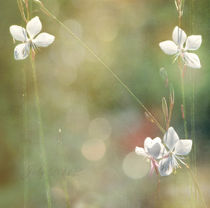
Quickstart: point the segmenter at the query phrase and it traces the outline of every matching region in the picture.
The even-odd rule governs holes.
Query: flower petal
[[[185,140],[180,140],[176,143],[174,153],[177,155],[185,155],[189,154],[190,150],[191,152],[192,146],[192,140],[184,139]]]
[[[28,56],[30,52],[30,48],[28,43],[21,43],[23,44],[19,44],[15,47],[14,52],[14,56],[15,60],[22,60],[28,57]]]
[[[185,32],[180,28],[177,26],[176,26],[173,31],[172,36],[173,41],[179,46],[181,47],[184,43],[185,42],[187,37]]]
[[[198,56],[196,54],[192,53],[185,52],[183,55],[183,58],[186,65],[191,68],[201,68],[200,60]]]
[[[38,35],[33,41],[34,44],[38,47],[46,47],[53,43],[55,39],[55,38],[54,36],[47,33],[42,33]]]
[[[25,42],[27,39],[27,35],[26,30],[22,27],[17,25],[13,25],[9,27],[10,31],[10,32],[13,38],[14,39],[18,41],[20,41]]]
[[[177,48],[178,50],[177,45],[172,41],[169,40],[161,42],[160,41],[159,45],[161,49],[162,49],[165,54],[169,55],[173,55],[177,53],[178,52]]]
[[[170,151],[174,151],[173,150],[176,144],[179,140],[179,137],[173,127],[170,127],[166,133],[165,134],[163,138],[163,140],[166,145],[169,149]]]
[[[146,152],[154,158],[157,159],[160,157],[160,153],[161,153],[162,148],[161,144],[162,146],[161,139],[158,137],[156,137],[156,138],[152,140],[152,139],[148,137],[148,138],[145,139],[144,146]]]
[[[41,21],[40,20],[38,16],[37,16],[33,18],[27,23],[26,29],[31,39],[32,39],[41,31],[42,27]]]
[[[146,157],[147,155],[145,152],[144,148],[138,147],[135,148],[135,153],[138,155]]]
[[[149,147],[152,142],[152,139],[149,137],[147,137],[144,141],[144,148],[147,153],[148,149],[147,151],[148,145]]]
[[[161,139],[158,137],[157,137],[152,140],[154,144],[155,143],[161,143]]]
[[[159,168],[159,172],[161,176],[167,176],[171,174],[173,172],[172,159],[173,158],[170,157],[160,160],[158,170]]]
[[[200,35],[192,35],[187,38],[185,50],[196,50],[201,46],[202,40],[202,36]]]

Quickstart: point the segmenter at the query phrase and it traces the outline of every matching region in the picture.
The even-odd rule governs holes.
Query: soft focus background
[[[184,168],[177,170],[177,174],[161,178],[159,196],[157,196],[157,176],[148,176],[149,164],[133,152],[136,145],[142,146],[145,137],[162,137],[161,132],[153,125],[145,119],[143,110],[102,65],[83,48],[55,22],[42,13],[35,4],[33,10],[33,16],[38,15],[43,23],[43,31],[56,35],[56,41],[49,48],[41,49],[36,57],[36,61],[40,99],[50,180],[54,208],[152,208],[156,207],[185,208],[192,207],[190,195],[190,179]],[[180,110],[181,100],[179,71],[176,63],[172,65],[172,58],[162,53],[158,45],[160,41],[171,39],[172,30],[177,24],[177,13],[173,1],[153,0],[44,0],[45,5],[63,22],[68,26],[97,53],[130,88],[163,124],[163,118],[161,110],[161,100],[163,96],[168,97],[168,90],[160,74],[160,68],[164,67],[168,74],[168,78],[175,91],[175,108],[171,125],[176,129],[181,138],[184,138],[183,125]],[[14,44],[9,33],[9,26],[13,24],[25,26],[20,16],[16,1],[1,1],[0,12],[0,73],[0,116],[0,208],[23,208],[24,178],[24,150],[26,154],[25,166],[29,169],[26,179],[28,187],[28,208],[46,208],[46,198],[41,166],[37,116],[36,115],[32,71],[29,59],[22,61],[15,61],[13,57]],[[197,70],[188,70],[186,74],[186,87],[188,126],[190,131],[190,120],[192,93],[192,71],[196,78],[196,127],[198,179],[208,205],[210,192],[209,184],[210,130],[210,90],[209,86],[210,72],[209,68],[210,32],[209,20],[210,16],[210,6],[208,0],[196,1],[185,1],[185,7],[183,19],[183,27],[187,34],[202,34],[203,40],[201,48],[196,52],[200,58],[203,69]],[[26,83],[27,89],[24,93],[24,70],[26,75]],[[26,132],[23,123],[25,114],[27,121]],[[27,107],[24,115],[24,101]]]

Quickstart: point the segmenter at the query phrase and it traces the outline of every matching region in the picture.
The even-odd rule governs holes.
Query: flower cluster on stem
[[[192,140],[188,139],[180,139],[173,127],[170,127],[164,135],[162,141],[158,136],[154,139],[147,137],[144,142],[144,148],[140,147],[136,147],[135,150],[136,154],[144,157],[150,160],[151,166],[150,173],[151,175],[154,171],[162,176],[167,176],[171,174],[176,168],[180,168],[182,164],[186,166],[187,168],[187,164],[183,161],[185,156],[189,154],[192,148]]]

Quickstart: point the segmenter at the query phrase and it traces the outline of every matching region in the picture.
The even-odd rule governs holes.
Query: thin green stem
[[[195,71],[193,70],[191,70],[191,75],[192,89],[192,95],[191,116],[191,135],[193,142],[193,148],[192,161],[194,168],[195,176],[197,171],[196,168],[196,147],[195,130]],[[190,3],[191,8],[190,9],[191,25],[191,33],[193,32],[194,24],[193,25],[194,21],[193,15],[194,13],[194,0],[191,0]]]
[[[191,158],[193,166],[193,170],[196,178],[197,174],[196,161],[196,147],[195,130],[195,82],[194,71],[191,71],[192,88],[192,97],[191,114],[191,135],[193,143],[192,152],[192,156]],[[194,195],[195,207],[197,203],[197,194],[195,189],[194,193],[191,193]]]
[[[27,152],[28,152],[26,147],[24,145],[24,208],[25,208],[29,207],[27,206],[28,202],[28,163],[27,156],[28,156]]]
[[[33,79],[35,95],[35,99],[37,111],[39,127],[40,148],[41,154],[42,167],[44,176],[45,185],[47,198],[48,208],[51,208],[52,206],[50,190],[49,178],[48,173],[47,161],[45,149],[45,142],[43,130],[42,120],[40,106],[39,94],[38,93],[37,78],[36,71],[35,62],[33,59],[32,54],[31,56],[31,62],[33,75]]]
[[[61,168],[63,171],[65,167],[66,169],[65,160],[65,155],[63,149],[63,140],[62,135],[62,131],[61,127],[58,131],[59,134],[57,139],[58,153],[59,157],[60,157],[61,164]],[[65,195],[66,208],[70,208],[71,207],[71,203],[69,194],[68,189],[68,178],[65,174],[63,177],[64,178],[62,184],[62,185]]]
[[[184,67],[182,68],[181,66],[180,68],[180,72],[181,84],[182,100],[182,116],[184,123],[184,127],[185,139],[188,139],[188,134],[187,125],[186,112],[186,108],[185,95],[185,91],[184,78]]]
[[[26,77],[26,73],[24,68],[22,68],[23,86],[22,92],[23,102],[23,124],[24,134],[23,139],[24,137],[23,144],[23,150],[24,174],[24,208],[28,207],[27,206],[28,200],[28,141],[27,128],[28,130],[27,123],[27,105],[26,101],[27,97]]]
[[[193,78],[192,97],[191,120],[192,134],[193,140],[193,152],[192,157],[195,164],[196,158],[195,159],[196,155],[195,134],[195,90],[194,75]],[[186,166],[189,173],[193,182],[195,188],[194,192],[194,196],[193,197],[192,185],[191,187],[192,197],[192,201],[196,204],[193,204],[193,207],[197,205],[197,193],[198,193],[202,203],[202,207],[207,208],[204,198],[199,186],[196,175],[194,175],[191,169],[187,166]],[[188,136],[187,127],[186,115],[185,96],[184,80],[184,76],[185,66],[181,67],[180,62],[179,63],[180,72],[181,80],[182,94],[183,110],[183,115],[184,125],[185,137],[187,140]],[[179,15],[179,27],[181,27],[181,23],[182,15]],[[192,13],[193,3],[192,1],[191,7],[191,11]],[[183,1],[183,5],[184,7],[184,3]],[[192,16],[190,17],[192,18]],[[190,20],[192,21],[192,19]]]
[[[182,104],[181,108],[182,112],[182,116],[184,123],[184,125],[185,139],[189,138],[188,137],[187,125],[186,114],[185,97],[185,93],[184,80],[184,69],[185,69],[183,65],[182,67],[181,60],[179,57],[178,63],[180,71],[181,84],[182,100]],[[181,27],[183,11],[184,3],[184,1],[180,1],[180,5],[179,9],[180,9],[178,12],[179,16],[178,14],[178,23],[179,27]],[[178,32],[178,38],[180,37],[179,33],[179,29]]]
[[[196,148],[195,127],[195,74],[194,70],[191,70],[191,74],[192,90],[192,94],[191,117],[191,135],[193,143],[192,154],[192,158],[193,170],[196,178],[197,176],[196,158]],[[193,17],[194,11],[194,0],[191,0],[191,33],[193,33],[193,32],[194,24],[193,26],[194,21]],[[198,203],[196,189],[194,192],[195,202],[195,207],[197,204]]]
[[[71,206],[70,198],[68,190],[68,183],[66,178],[65,178],[63,183],[64,193],[65,191],[65,196],[66,208],[70,208]]]
[[[148,114],[152,119],[156,125],[161,131],[163,133],[165,133],[165,130],[152,114],[141,101],[129,88],[120,78],[102,59],[84,42],[68,27],[63,23],[55,16],[40,2],[38,2],[38,4],[43,12],[52,18],[66,30],[72,37],[80,43],[83,47],[103,65],[105,69],[109,71],[113,76],[120,84],[120,85],[124,87],[124,88],[137,102]],[[36,0],[35,2],[37,3]]]
[[[188,167],[187,168],[188,172],[192,179],[197,190],[202,203],[202,207],[205,208],[207,208],[207,206],[205,202],[205,200],[201,191],[200,188],[199,184],[195,175],[194,175],[192,170]]]
[[[193,156],[192,160],[194,167],[195,175],[196,173],[196,146],[195,131],[195,78],[194,71],[190,72],[192,73],[192,100],[191,115],[191,129],[192,127],[191,135],[193,143]]]

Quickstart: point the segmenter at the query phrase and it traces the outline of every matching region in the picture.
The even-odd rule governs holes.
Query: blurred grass
[[[182,207],[186,208],[191,206],[186,199],[190,199],[186,175],[182,170],[178,170],[177,175],[161,179],[161,199],[157,200],[156,195],[156,178],[146,176],[137,180],[132,179],[125,175],[122,168],[122,164],[125,157],[137,144],[141,144],[145,136],[162,136],[157,129],[144,119],[143,111],[135,102],[101,65],[82,48],[54,22],[35,8],[33,15],[39,15],[43,25],[43,30],[55,35],[57,40],[51,47],[41,50],[36,58],[38,81],[46,142],[54,207],[67,207],[65,200],[65,194],[63,183],[67,186],[67,194],[70,198],[70,207],[82,208],[91,207],[132,207]],[[161,52],[158,46],[159,42],[170,38],[172,30],[177,23],[176,11],[172,1],[105,0],[101,1],[91,0],[47,0],[44,4],[70,27],[111,67],[154,114],[161,120],[161,98],[168,93],[160,76],[159,69],[164,66],[175,91],[175,110],[173,116],[172,125],[178,129],[180,136],[184,136],[180,107],[181,102],[179,73],[176,64],[171,64],[172,60]],[[1,116],[0,127],[1,132],[0,147],[0,207],[8,208],[13,207],[23,207],[23,147],[27,144],[29,165],[29,207],[46,207],[46,203],[40,163],[36,115],[32,79],[32,71],[29,60],[18,62],[13,59],[14,44],[9,33],[9,26],[13,24],[23,25],[15,1],[2,1],[0,11],[0,38],[0,55],[1,89],[0,112]],[[193,28],[194,34],[202,34],[203,40],[202,47],[196,52],[201,59],[202,69],[196,71],[196,138],[198,142],[198,164],[199,179],[203,191],[208,197],[209,189],[205,184],[209,181],[209,128],[210,122],[209,118],[210,100],[209,80],[210,76],[209,67],[209,22],[210,8],[208,0],[194,1]],[[104,155],[99,161],[88,161],[80,150],[92,137],[89,132],[90,124],[97,118],[104,118],[111,127],[111,133],[107,138],[102,140],[106,148]],[[22,67],[27,73],[28,141],[23,140],[22,89]],[[190,3],[186,0],[183,24],[186,32],[190,35]],[[187,112],[190,116],[191,79],[186,79]],[[104,133],[103,126],[98,125],[96,129],[99,138]],[[94,144],[90,151],[96,150]]]

